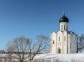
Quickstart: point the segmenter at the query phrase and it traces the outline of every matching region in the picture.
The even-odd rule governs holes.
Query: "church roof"
[[[69,20],[64,14],[59,20],[59,22],[69,22]]]
[[[74,32],[70,31],[68,31],[69,35],[70,33],[75,34]]]
[[[69,31],[67,32],[70,34],[75,34],[77,37],[77,34],[73,33],[75,32]]]

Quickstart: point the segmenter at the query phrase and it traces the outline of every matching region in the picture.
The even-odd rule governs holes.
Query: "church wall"
[[[67,47],[65,46],[67,46],[66,42],[67,44],[66,40],[68,39],[64,40],[64,37],[66,37],[66,32],[59,31],[57,34],[58,34],[57,37],[57,48],[58,46],[57,51],[59,47],[61,49],[61,53],[64,53],[62,54],[67,53],[67,49],[66,51]],[[59,38],[60,36],[60,40],[59,42]]]
[[[55,43],[55,44],[52,43],[52,47],[51,45],[52,49],[51,52],[54,53],[58,53],[58,49],[62,50],[61,51],[61,53],[64,53],[62,54],[67,53],[67,32],[63,32],[59,31],[56,33],[52,33],[52,42],[53,42],[54,39]],[[59,38],[60,36],[60,40]]]
[[[56,53],[56,33],[54,31],[51,36],[51,53]]]
[[[67,45],[69,45],[68,49],[68,53],[76,53],[77,51],[77,36],[75,34],[71,33],[67,35],[69,35],[68,42],[71,43]]]
[[[65,31],[61,32],[62,36],[61,34],[62,38],[62,42],[60,43],[62,43],[61,48],[62,46],[62,52],[63,54],[67,54],[67,33],[68,32]]]
[[[77,52],[77,36],[75,34],[71,33],[67,33],[67,31],[62,31],[64,32],[61,31],[56,32],[58,33],[54,32],[52,33],[51,40],[52,40],[51,45],[52,45],[51,48],[51,53],[55,54],[58,53],[58,49],[60,49],[62,54],[75,53]],[[60,41],[59,39],[60,36]],[[54,40],[54,45],[53,43]]]
[[[70,52],[71,48],[70,50],[71,46],[70,43],[71,45],[71,37],[69,33],[68,34],[68,53],[72,53]]]
[[[73,34],[72,39],[73,39],[71,45],[71,49],[72,53],[76,53],[77,51],[77,38],[75,34]]]

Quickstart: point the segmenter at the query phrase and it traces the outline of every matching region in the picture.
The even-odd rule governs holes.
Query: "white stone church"
[[[51,52],[52,54],[56,54],[61,53],[59,54],[64,54],[77,53],[77,38],[78,36],[73,32],[68,30],[68,26],[69,20],[64,14],[59,20],[60,26],[60,30],[57,32],[53,32],[51,35]]]

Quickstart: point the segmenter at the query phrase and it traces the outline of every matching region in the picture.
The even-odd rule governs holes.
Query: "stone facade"
[[[74,32],[70,31],[68,31],[68,22],[69,22],[67,17],[63,16],[60,20],[61,20],[60,25],[60,30],[57,32],[52,32],[51,37],[51,53],[54,54],[58,53],[65,54],[73,53],[77,53],[77,36]]]

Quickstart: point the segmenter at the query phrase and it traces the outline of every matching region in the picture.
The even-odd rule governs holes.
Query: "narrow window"
[[[64,26],[64,31],[65,29],[65,24]]]
[[[54,41],[53,39],[53,43],[54,45]]]
[[[71,41],[70,43],[70,49],[71,47]]]
[[[59,40],[60,42],[60,38],[59,36]]]

